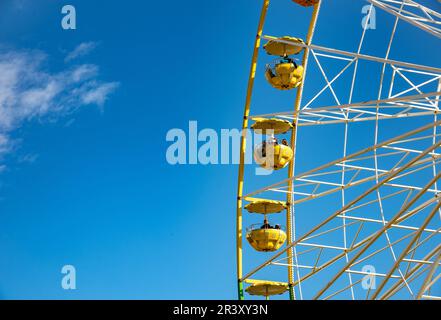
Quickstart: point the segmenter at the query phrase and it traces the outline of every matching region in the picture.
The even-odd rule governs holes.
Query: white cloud
[[[97,46],[97,42],[84,42],[79,45],[71,52],[66,56],[65,61],[65,62],[69,62],[77,58],[82,57],[88,54],[94,50]]]
[[[96,65],[92,65],[88,64],[90,65],[81,65],[75,69],[72,73],[72,80],[75,82],[80,82],[97,76],[99,71],[97,66]]]
[[[88,64],[81,65],[57,72],[51,72],[46,67],[47,56],[41,52],[31,51],[11,51],[4,53],[0,52],[0,158],[5,154],[11,151],[13,144],[11,138],[12,132],[20,127],[26,122],[35,119],[56,119],[73,111],[82,106],[93,104],[101,106],[105,103],[109,96],[119,85],[115,82],[102,82],[98,80],[99,69],[96,65]]]
[[[12,147],[12,144],[8,136],[0,133],[0,156],[10,151]]]
[[[81,99],[84,104],[95,104],[101,107],[105,103],[110,93],[114,91],[118,87],[118,83],[112,82],[114,83],[108,83],[100,84],[92,83],[88,84],[88,89],[84,91],[82,95],[81,94]]]

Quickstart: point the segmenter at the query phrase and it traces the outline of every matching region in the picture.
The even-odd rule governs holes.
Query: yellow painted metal
[[[273,87],[280,90],[288,90],[293,89],[297,87],[301,84],[303,78],[304,70],[303,66],[297,66],[293,63],[279,63],[275,65],[274,70],[271,68],[267,68],[265,75],[266,79],[271,85]]]
[[[292,179],[294,175],[294,168],[295,160],[289,163],[288,172],[288,178],[287,201],[286,219],[287,241],[288,247],[293,241],[293,205],[292,207],[293,199],[293,183]],[[308,31],[306,42],[307,46],[311,44],[320,9],[321,2],[319,0],[314,6],[314,7]],[[288,278],[290,294],[290,298],[294,300],[294,294],[293,285],[294,281],[293,254],[293,248],[291,247],[287,252],[288,274]],[[294,108],[294,114],[299,112],[301,105],[305,80],[305,76],[298,88]],[[295,156],[297,131],[297,123],[293,126],[290,143],[294,151],[294,160]],[[302,66],[304,66],[304,73],[306,74],[310,50],[307,47],[303,52]]]
[[[264,46],[264,48],[269,55],[282,56],[299,54],[303,49],[302,47],[297,46],[270,40]],[[288,36],[284,36],[277,39],[291,41],[295,43],[305,44],[304,43],[303,39]]]
[[[239,298],[243,299],[243,268],[242,261],[243,229],[242,222],[244,169],[245,163],[246,141],[246,131],[248,123],[258,55],[264,24],[270,0],[264,0],[257,32],[249,78],[243,119],[240,155],[240,160],[238,180],[237,215],[237,266]],[[308,60],[309,51],[306,47],[304,51],[303,62],[299,67],[293,69],[293,63],[282,61],[272,70],[273,74],[266,74],[267,78],[273,86],[283,89],[298,87],[295,107],[295,111],[299,111],[303,87],[303,79]],[[288,193],[286,205],[288,234],[279,229],[263,229],[253,230],[247,233],[247,238],[253,246],[259,250],[278,250],[287,237],[292,244],[292,214],[291,210],[292,192]],[[290,289],[290,298],[293,299],[293,273],[292,248],[288,251],[288,283],[278,283],[267,281],[255,282],[245,290],[250,294],[268,296],[275,294],[281,294]],[[278,50],[273,44],[265,47],[268,53],[285,55],[290,50],[301,52],[295,45],[279,46]],[[291,131],[291,146],[295,146],[296,126],[286,121],[283,125],[284,129],[279,129],[280,125],[272,125],[279,130],[275,134]],[[310,44],[317,19],[320,3],[314,6],[314,10],[309,29],[306,44]],[[262,121],[262,119],[255,119],[254,129],[261,128],[269,131],[271,127],[265,127],[269,122]],[[291,159],[295,157],[293,149],[283,143],[277,154],[286,154],[286,147],[290,149],[292,154]],[[293,161],[289,160],[284,165],[289,164],[289,178],[293,176],[294,168]],[[287,188],[292,191],[293,187],[291,183]],[[247,201],[257,201],[260,199],[247,199]],[[280,209],[280,203],[274,206]]]
[[[255,149],[254,156],[255,161],[262,167],[269,170],[278,170],[282,169],[288,165],[292,161],[293,157],[293,150],[288,146],[280,144],[275,145],[271,145],[267,144],[265,148],[266,150],[264,154],[263,151],[264,146],[260,145]]]
[[[278,295],[282,294],[286,292],[288,288],[288,284],[286,283],[281,282],[266,281],[262,281],[254,283],[245,290],[251,295],[255,295],[268,297],[274,295]]]
[[[256,250],[262,252],[271,252],[276,251],[281,248],[281,246],[285,243],[287,236],[283,230],[279,229],[269,228],[264,229],[256,229],[252,230],[247,233],[246,237],[251,246]]]
[[[270,1],[268,0],[263,0],[263,3],[255,40],[253,53],[248,83],[247,92],[244,111],[244,115],[242,127],[243,129],[241,138],[240,161],[238,179],[237,201],[236,212],[236,226],[237,248],[236,252],[237,258],[237,270],[239,299],[243,299],[243,295],[242,286],[240,280],[242,277],[243,270],[242,253],[242,207],[243,203],[242,199],[243,193],[243,184],[246,144],[246,130],[248,127],[248,117],[249,117],[251,101],[254,84],[256,70],[259,51],[263,29]]]
[[[256,200],[246,205],[245,208],[248,212],[252,213],[265,214],[279,213],[284,210],[286,209],[286,203],[282,201],[270,200],[263,199],[261,200]]]
[[[248,284],[260,284],[264,283],[277,284],[281,284],[288,285],[288,283],[276,281],[271,281],[258,279],[254,279],[248,278],[250,279],[245,279],[244,282]]]
[[[277,134],[283,134],[289,131],[293,126],[291,122],[290,121],[274,118],[254,118],[252,119],[256,122],[250,127],[254,130],[258,130],[263,134],[270,134],[268,133]]]

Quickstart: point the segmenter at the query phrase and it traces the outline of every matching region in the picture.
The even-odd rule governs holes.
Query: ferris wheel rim
[[[279,257],[284,253],[288,254],[286,258],[282,258],[288,260],[292,259],[296,261],[286,264],[289,271],[288,288],[290,291],[290,297],[295,299],[295,293],[294,286],[298,287],[300,298],[303,299],[303,295],[301,286],[302,278],[299,272],[299,267],[292,268],[295,266],[299,266],[296,248],[299,242],[296,240],[295,215],[294,206],[296,201],[290,200],[290,194],[294,200],[295,193],[289,190],[295,179],[294,173],[295,165],[290,163],[289,170],[292,171],[291,177],[279,184],[288,183],[287,202],[289,205],[287,211],[287,221],[291,220],[290,224],[292,230],[288,230],[289,234],[287,238],[295,240],[287,244],[287,248],[265,261],[263,264],[249,272],[244,276],[238,277],[239,289],[240,292],[240,284],[250,279],[250,276],[264,267],[270,265],[273,260]],[[438,105],[440,92],[441,91],[438,87],[438,91],[420,95],[408,96],[407,99],[412,99],[416,98],[425,99],[420,103],[420,108],[429,108],[422,104],[425,101],[436,108],[432,109],[428,109],[412,116],[434,116],[433,123],[423,127],[423,129],[419,128],[409,132],[433,128],[432,135],[429,137],[433,139],[433,144],[430,150],[425,150],[424,156],[418,156],[412,159],[421,159],[427,155],[434,156],[436,148],[441,146],[441,142],[435,143],[439,134],[436,129],[441,123],[437,118]],[[359,59],[366,58],[369,60],[374,60],[383,64],[382,79],[384,76],[384,68],[388,65],[398,65],[402,68],[410,67],[414,67],[421,72],[436,72],[441,73],[441,69],[428,66],[423,66],[401,61],[389,60],[389,53],[392,46],[397,23],[401,20],[395,13],[396,21],[393,29],[385,58],[372,57],[361,54],[362,47],[366,29],[364,29],[357,52],[356,54],[349,54],[353,56],[352,64],[358,65]],[[280,117],[281,119],[293,121],[293,134],[291,140],[295,159],[296,147],[296,134],[299,124],[300,114],[307,114],[311,111],[307,109],[308,105],[301,109],[300,107],[302,98],[303,82],[298,91],[296,101],[299,111],[295,110],[294,115],[291,111],[292,118],[288,117],[289,113],[270,114],[255,116],[249,116],[249,106],[246,108],[244,120],[253,120],[259,118],[271,117]],[[384,227],[390,223],[386,219],[382,207],[382,198],[380,194],[380,190],[376,190],[377,197],[380,208],[381,220],[384,229],[382,234],[386,235],[389,250],[394,260],[394,269],[386,274],[384,279],[380,285],[382,290],[387,281],[392,275],[393,271],[398,268],[402,282],[406,285],[411,293],[413,292],[408,285],[405,276],[399,267],[399,263],[403,257],[400,254],[399,261],[397,258],[393,248],[392,243],[388,235],[388,229]],[[380,84],[379,92],[377,100],[371,101],[375,109],[374,115],[369,120],[375,121],[375,127],[374,146],[380,144],[378,134],[380,123],[383,119],[380,113],[380,103],[383,89],[382,85],[383,81],[381,79]],[[432,164],[433,172],[433,180],[428,183],[433,182],[425,189],[434,192],[436,199],[438,192],[437,181],[441,176],[437,171],[436,166],[439,162],[434,160]],[[314,51],[325,47],[315,46],[311,42],[312,37],[303,44],[298,44],[303,47],[306,53],[312,51],[312,55],[318,64],[317,57]],[[378,164],[378,157],[377,150],[376,147],[372,150],[374,154],[373,158],[375,163],[375,182],[379,183],[380,178],[384,176],[380,170]],[[349,120],[347,116],[345,119],[339,120],[344,124],[345,132],[343,158],[346,158]],[[259,190],[245,195],[238,191],[238,203],[244,201],[256,195],[263,190]],[[347,248],[346,229],[346,225],[345,211],[343,210],[342,219],[343,217],[343,228],[344,248]],[[347,273],[350,285],[345,289],[350,289],[353,300],[354,298],[353,286],[356,283],[352,281],[352,271]],[[266,36],[262,36],[262,30],[260,30],[260,36],[256,41],[260,46],[260,38],[269,40],[274,41],[275,37]],[[422,287],[418,292],[418,298],[428,297]],[[313,298],[320,298],[328,287],[326,285],[325,288],[319,291]],[[349,106],[353,103],[352,100],[354,85],[354,79],[350,90],[350,95]],[[390,298],[393,291],[389,290],[380,297],[382,298]],[[342,197],[342,206],[345,207],[345,188],[341,189]],[[389,98],[399,102],[406,99],[406,97],[400,96]],[[320,8],[321,0],[314,8],[314,13],[317,13],[316,20],[318,17],[318,13]],[[342,167],[342,184],[344,184],[346,166]],[[375,292],[370,298],[375,300],[380,294],[380,290]],[[371,7],[383,1],[371,0],[367,0],[371,3]],[[347,263],[346,267],[350,265],[347,252],[343,252]],[[341,112],[342,114],[352,112],[347,105],[345,109]],[[269,1],[264,1],[264,6],[263,10],[267,10],[267,6],[269,5]],[[239,188],[243,188],[243,180],[239,179]],[[435,206],[441,217],[440,205]],[[255,72],[255,66],[253,62],[251,70],[251,73]],[[334,108],[342,107],[337,98],[337,104]],[[408,0],[401,2],[404,8],[404,2],[408,1],[412,3],[416,3],[415,1]],[[335,50],[329,53],[342,53],[341,50]],[[430,279],[425,281],[423,286],[430,284]],[[432,230],[432,234],[439,233],[441,230]],[[353,79],[356,77],[357,67],[355,67],[354,72]],[[332,89],[329,79],[326,79],[328,86]],[[312,34],[314,33],[315,21],[312,25]],[[294,280],[294,270],[296,270],[297,280]],[[253,61],[257,62],[257,57],[253,55]],[[436,270],[437,264],[433,264],[433,270]],[[433,184],[435,184],[434,189],[429,189]],[[324,48],[325,53],[331,49]],[[268,189],[275,188],[273,185],[268,187]],[[418,192],[419,195],[426,186]],[[282,42],[287,40],[276,39]],[[259,27],[264,28],[259,22]],[[307,62],[303,67],[307,68]],[[238,241],[241,236],[238,233]],[[242,206],[238,204],[238,209]],[[421,232],[425,232],[424,227]],[[436,256],[436,252],[431,256]],[[333,91],[334,99],[336,97]],[[342,52],[345,54],[348,52]],[[394,107],[398,108],[398,105]],[[242,222],[240,218],[240,223]],[[439,249],[441,253],[441,248]],[[239,265],[239,256],[238,263]]]

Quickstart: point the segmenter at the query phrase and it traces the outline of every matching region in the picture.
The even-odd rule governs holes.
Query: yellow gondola
[[[246,238],[251,246],[257,251],[262,252],[270,252],[277,251],[285,243],[287,236],[285,232],[279,227],[270,227],[266,221],[263,226],[255,228],[251,227],[246,234]]]
[[[265,76],[270,85],[275,88],[281,90],[288,90],[293,89],[297,87],[301,84],[303,77],[304,68],[295,64],[293,60],[288,58],[280,60],[273,65],[275,66],[267,65]]]
[[[287,166],[293,158],[293,150],[288,145],[278,144],[271,144],[268,142],[258,145],[255,149],[254,154],[254,158],[257,164],[266,169],[271,170],[279,170]]]

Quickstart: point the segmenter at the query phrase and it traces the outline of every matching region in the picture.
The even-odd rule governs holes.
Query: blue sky
[[[111,299],[236,299],[235,250],[235,210],[237,165],[194,165],[170,166],[164,156],[169,144],[165,140],[166,132],[173,128],[187,129],[189,120],[197,120],[200,128],[238,128],[241,124],[247,77],[260,4],[252,0],[220,1],[69,1],[77,9],[77,30],[63,30],[60,26],[62,1],[3,0],[0,4],[0,70],[6,70],[0,76],[0,105],[15,107],[0,109],[0,193],[0,298]],[[317,29],[316,43],[355,52],[362,30],[360,26],[362,1],[337,0],[325,2]],[[392,58],[435,65],[439,60],[439,50],[433,50],[433,39],[412,27],[400,24],[398,44],[391,54]],[[278,0],[269,11],[265,34],[305,36],[310,12],[284,0]],[[252,113],[287,111],[292,107],[293,92],[270,96],[271,90],[263,79],[263,65],[271,60],[262,51]],[[305,136],[305,155],[299,162],[306,168],[321,163],[316,150],[332,153],[342,143],[336,135],[331,143],[322,138],[327,133],[317,131]],[[378,11],[377,30],[368,31],[366,53],[383,56],[393,22],[390,16]],[[61,288],[61,267],[68,263],[77,268],[77,290],[67,291]],[[356,101],[372,98],[369,78],[365,75],[356,94]],[[353,142],[352,151],[360,148],[361,133]],[[319,81],[319,74],[313,71],[309,79],[312,84]],[[438,10],[440,5],[435,0],[424,2]],[[311,85],[304,95],[311,97],[316,87]],[[421,49],[414,50],[416,42]]]

